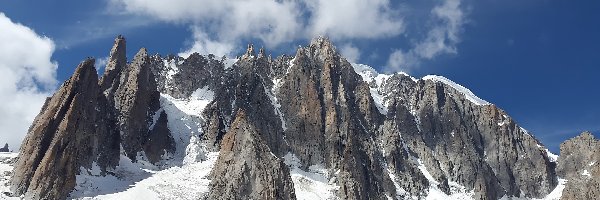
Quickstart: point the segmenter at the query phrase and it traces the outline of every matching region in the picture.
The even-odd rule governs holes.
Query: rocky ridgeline
[[[324,166],[329,184],[336,185],[335,195],[342,199],[396,199],[423,198],[434,189],[443,193],[472,192],[473,199],[498,199],[504,196],[540,198],[550,193],[558,184],[557,176],[568,179],[564,197],[577,199],[598,196],[598,163],[584,163],[598,158],[598,141],[585,134],[562,144],[559,165],[549,157],[542,144],[518,125],[503,111],[494,105],[470,100],[468,95],[446,82],[435,79],[416,79],[401,73],[370,79],[359,74],[354,66],[338,54],[332,43],[325,38],[315,38],[308,46],[299,48],[294,56],[269,57],[262,48],[256,53],[252,45],[232,64],[229,59],[195,54],[186,57],[150,55],[142,48],[128,65],[126,58],[125,38],[117,37],[103,76],[98,80],[92,58],[82,62],[75,72],[45,104],[24,141],[11,183],[13,195],[34,199],[64,199],[75,186],[75,177],[81,168],[88,169],[96,165],[108,174],[118,163],[121,154],[134,161],[141,159],[153,163],[158,163],[176,150],[165,113],[160,104],[160,93],[184,100],[201,88],[214,92],[214,99],[202,112],[202,139],[208,150],[221,152],[210,176],[210,192],[204,195],[208,199],[295,199],[296,193],[289,169],[284,163],[284,155],[292,154],[297,157],[303,171],[314,165]]]
[[[582,199],[597,199],[600,195],[600,140],[596,139],[590,132],[585,132],[580,135],[564,142],[560,146],[560,155],[558,162],[557,172],[559,176],[564,178],[568,181],[564,190],[561,199],[567,199],[571,200]]]

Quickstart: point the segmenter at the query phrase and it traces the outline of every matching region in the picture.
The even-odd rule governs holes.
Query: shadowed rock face
[[[25,199],[65,199],[75,185],[75,176],[79,173],[81,168],[91,169],[93,165],[98,165],[104,175],[119,163],[121,146],[124,148],[126,155],[135,160],[138,152],[144,152],[148,160],[153,163],[158,162],[165,153],[174,152],[174,142],[168,129],[166,113],[159,112],[160,104],[155,79],[148,65],[148,57],[144,48],[137,54],[132,64],[126,66],[125,55],[125,39],[119,36],[115,41],[104,76],[99,82],[93,59],[87,59],[80,64],[71,78],[64,83],[52,97],[48,98],[29,130],[26,138],[21,146],[19,159],[15,166],[11,184],[11,190],[15,196],[25,195]]]
[[[594,199],[600,197],[600,140],[596,139],[590,132],[585,132],[580,135],[564,142],[560,146],[560,156],[558,160],[558,164],[557,171],[559,176],[568,180],[561,199],[573,200],[578,199]]]
[[[390,118],[389,112],[387,118],[403,125],[392,128],[392,132],[399,133],[410,151],[423,162],[432,176],[441,184],[440,189],[444,188],[449,181],[456,182],[470,190],[474,189],[476,198],[487,199],[497,199],[505,195],[520,197],[542,197],[549,193],[557,184],[555,173],[555,163],[551,162],[539,142],[516,124],[505,112],[492,105],[477,105],[465,99],[463,95],[455,89],[443,83],[430,80],[420,80],[416,81],[402,74],[396,74],[387,80],[382,87],[384,94],[390,94],[386,98],[396,106],[396,112],[402,112],[404,117]]]
[[[274,155],[258,133],[256,128],[249,122],[245,112],[241,110],[238,111],[229,131],[224,135],[221,145],[221,149],[218,160],[211,174],[210,193],[206,199],[238,199],[242,198],[251,199],[296,199],[293,184],[289,172],[282,159]]]
[[[156,80],[150,68],[150,59],[147,53],[146,49],[142,48],[135,56],[131,64],[120,73],[119,86],[114,93],[114,106],[116,110],[118,123],[123,141],[122,145],[127,156],[135,162],[137,153],[144,150],[143,146],[153,146],[157,145],[166,148],[162,149],[167,152],[174,152],[174,143],[172,138],[168,129],[163,127],[167,127],[166,115],[162,117],[164,119],[154,122],[154,115],[163,115],[158,111],[160,108],[160,94],[157,90]],[[164,152],[158,151],[145,152],[148,153],[157,153],[160,155],[147,155],[148,158],[153,158],[149,161],[156,162]],[[164,140],[149,140],[150,134],[157,135],[151,137],[158,138],[164,138]],[[161,129],[150,130],[151,126]],[[153,123],[159,123],[154,126]]]
[[[103,171],[118,164],[119,152],[119,136],[108,113],[101,109],[107,107],[107,103],[99,93],[98,80],[93,59],[88,59],[80,64],[71,78],[65,82],[55,94],[47,100],[41,112],[37,117],[21,147],[19,160],[16,164],[11,182],[13,194],[20,195],[25,194],[25,199],[64,199],[75,185],[75,177],[79,172],[79,167],[91,168],[92,163],[98,164]]]

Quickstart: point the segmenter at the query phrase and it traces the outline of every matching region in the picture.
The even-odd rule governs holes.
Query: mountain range
[[[102,77],[98,77],[94,58],[87,58],[78,65],[73,75],[47,100],[31,126],[19,152],[1,154],[0,198],[31,199],[598,199],[600,192],[600,143],[589,131],[562,143],[559,156],[552,154],[534,135],[518,125],[507,113],[493,104],[479,98],[466,88],[442,76],[430,75],[417,79],[405,73],[381,74],[369,66],[351,63],[339,54],[331,41],[323,37],[314,38],[308,46],[298,48],[295,56],[283,55],[274,58],[261,48],[257,52],[250,44],[245,53],[235,59],[195,53],[188,57],[151,55],[142,47],[129,63],[126,57],[126,39],[120,35],[115,41]]]

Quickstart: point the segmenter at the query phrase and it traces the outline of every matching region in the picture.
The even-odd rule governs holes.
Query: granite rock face
[[[3,146],[5,147],[0,148],[0,152],[10,152],[10,150],[8,144],[7,143]]]
[[[557,172],[559,176],[567,180],[566,186],[564,190],[561,199],[575,200],[576,199],[594,199],[600,197],[600,140],[596,139],[590,132],[585,132],[580,135],[564,142],[560,146],[560,155],[558,162]]]
[[[552,191],[557,184],[555,169],[555,163],[551,162],[546,153],[538,141],[515,123],[505,112],[490,104],[480,105],[466,99],[465,95],[448,84],[435,80],[415,80],[403,74],[395,74],[381,84],[380,92],[387,95],[384,99],[395,107],[397,112],[404,112],[404,117],[389,116],[394,112],[388,112],[387,118],[403,125],[396,127],[392,131],[400,134],[406,145],[408,151],[421,160],[434,179],[441,184],[440,189],[448,191],[446,187],[449,182],[454,182],[466,187],[467,190],[474,190],[476,199],[497,199],[505,195],[516,197],[542,197]]]
[[[167,122],[165,114],[160,109],[160,94],[157,90],[156,80],[150,68],[150,59],[145,48],[142,48],[135,56],[131,64],[121,72],[119,87],[114,91],[114,106],[116,110],[117,118],[122,140],[124,141],[122,145],[127,156],[135,162],[137,153],[149,148],[165,147],[161,149],[154,149],[144,153],[154,155],[145,155],[153,162],[157,162],[161,155],[165,153],[174,151],[174,142],[167,127]],[[156,140],[161,137],[165,140]],[[154,121],[156,117],[158,120]]]
[[[210,186],[210,192],[207,199],[238,199],[242,198],[251,199],[296,199],[293,184],[289,172],[282,159],[274,155],[258,133],[256,128],[248,121],[248,117],[244,111],[238,111],[229,131],[224,135],[221,145],[221,149],[218,160],[211,173],[212,180]]]
[[[149,58],[143,48],[136,56],[132,64],[127,65],[125,58],[125,39],[120,35],[115,41],[104,76],[99,80],[94,64],[94,59],[87,59],[80,64],[71,78],[64,83],[52,97],[48,98],[29,130],[20,150],[20,157],[15,165],[11,183],[11,190],[14,196],[24,195],[26,199],[65,199],[77,183],[75,177],[79,174],[81,169],[92,169],[96,164],[101,170],[103,175],[108,173],[118,165],[121,153],[119,148],[123,147],[127,156],[135,161],[139,152],[143,152],[149,162],[156,163],[166,154],[174,150],[173,139],[167,127],[167,115],[161,110],[155,78],[150,69],[148,62]]]
[[[26,199],[65,199],[75,184],[75,177],[79,172],[80,167],[91,169],[93,164],[98,165],[104,173],[107,169],[117,165],[119,156],[119,134],[111,123],[109,116],[102,108],[109,106],[99,91],[97,72],[94,67],[94,59],[87,59],[78,66],[73,76],[63,84],[60,88],[52,97],[48,98],[40,113],[36,118],[21,146],[20,153],[11,181],[13,193],[18,196],[24,194]]]

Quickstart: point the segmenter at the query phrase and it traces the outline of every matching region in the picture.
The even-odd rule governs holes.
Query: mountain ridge
[[[543,145],[499,108],[479,98],[467,89],[443,77],[430,75],[417,80],[405,73],[383,75],[368,66],[350,63],[338,53],[332,42],[323,37],[314,38],[309,45],[298,49],[295,56],[280,56],[274,59],[262,49],[256,54],[252,45],[235,63],[225,59],[218,60],[210,55],[191,54],[188,58],[149,56],[143,47],[128,65],[125,56],[125,37],[119,36],[115,40],[105,72],[101,79],[86,79],[92,92],[75,92],[94,96],[97,100],[90,112],[102,118],[104,130],[93,128],[80,131],[53,131],[42,133],[30,130],[25,141],[42,142],[43,138],[58,132],[78,136],[88,134],[94,136],[109,133],[114,136],[100,140],[110,144],[108,149],[92,145],[91,152],[109,151],[108,157],[92,156],[97,162],[87,162],[54,169],[71,171],[65,181],[75,183],[62,189],[56,188],[56,183],[41,181],[40,185],[31,186],[17,175],[21,171],[37,171],[39,162],[24,162],[32,156],[22,152],[36,152],[41,155],[62,155],[37,149],[36,145],[23,145],[11,182],[13,195],[36,199],[90,198],[76,194],[97,193],[90,187],[83,187],[80,175],[87,174],[91,185],[97,177],[117,177],[118,181],[134,180],[128,173],[146,177],[148,173],[119,170],[122,165],[153,171],[150,176],[163,170],[192,168],[208,160],[214,164],[201,165],[213,172],[198,177],[198,192],[184,198],[227,199],[249,197],[271,199],[307,198],[312,195],[346,199],[410,199],[433,198],[497,199],[510,197],[529,198],[544,198],[564,183],[557,178],[557,160]],[[579,187],[570,184],[594,184],[597,163],[593,163],[588,170],[590,179],[566,182],[567,195],[580,198],[569,191]],[[96,119],[85,120],[88,114],[69,114],[63,118],[81,119],[83,123],[94,124]],[[77,77],[81,70],[93,68],[93,59],[82,62],[73,77]],[[177,197],[177,192],[172,193],[149,189],[160,198]],[[42,118],[31,125],[42,127],[49,122]],[[61,109],[75,109],[69,103],[56,106]],[[62,120],[64,124],[79,127],[81,123]],[[320,192],[312,185],[319,185],[329,189]],[[67,160],[80,161],[79,157],[65,156]],[[61,99],[61,94],[49,100],[52,109],[54,99]],[[93,169],[99,166],[100,173],[86,173]],[[587,195],[597,195],[592,185]],[[264,171],[265,166],[271,166],[275,171]],[[576,170],[560,168],[559,173]],[[39,117],[50,108],[46,104]],[[568,178],[575,180],[580,177],[570,174]],[[149,188],[162,188],[157,185]]]

